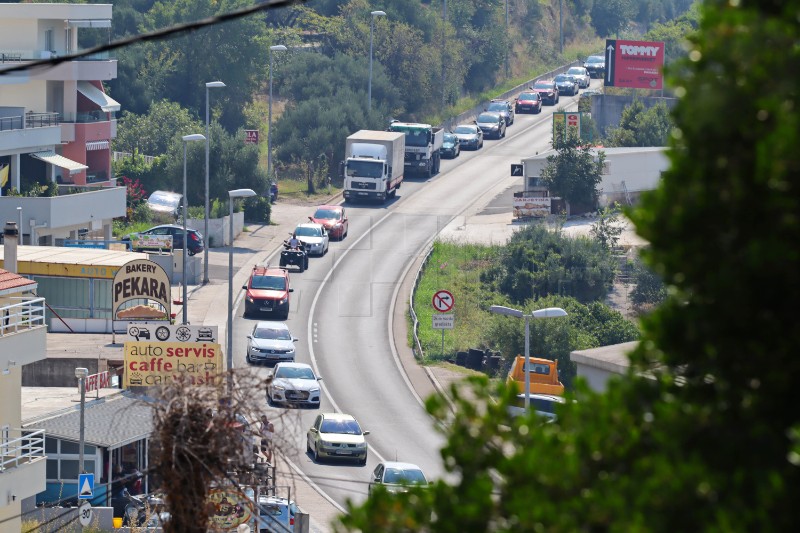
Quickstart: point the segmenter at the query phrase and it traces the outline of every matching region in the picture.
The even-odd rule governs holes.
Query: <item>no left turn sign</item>
[[[454,303],[454,297],[449,291],[445,290],[438,290],[434,295],[432,299],[432,305],[436,311],[444,313],[449,311],[453,309]]]

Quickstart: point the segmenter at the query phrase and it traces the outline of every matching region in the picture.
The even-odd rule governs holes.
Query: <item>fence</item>
[[[115,162],[122,160],[126,158],[132,158],[134,154],[127,152],[121,152],[113,151],[112,154],[112,160]],[[156,158],[155,156],[143,155],[137,154],[137,157],[142,157],[145,163],[149,165],[153,163]]]
[[[0,337],[16,333],[20,330],[32,328],[45,325],[45,313],[44,298],[35,298],[31,299],[20,299],[24,301],[1,307],[0,308]]]
[[[35,430],[13,429],[5,427],[0,430],[0,472],[39,460],[44,458],[44,448],[45,434],[44,430]]]

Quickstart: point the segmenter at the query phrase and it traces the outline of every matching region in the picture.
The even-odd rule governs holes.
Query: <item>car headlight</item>
[[[254,303],[254,301],[253,297],[248,294],[246,298],[249,303]]]
[[[322,440],[321,439],[320,444],[323,446],[329,447],[333,445],[333,443],[328,441]]]
[[[362,443],[357,443],[355,446],[358,448],[365,448],[366,446],[366,442],[360,442]]]
[[[318,388],[314,388],[309,390],[310,393],[319,393],[320,391],[320,389]]]
[[[285,391],[285,386],[279,385],[273,385],[272,388],[274,391],[278,391],[282,392]]]
[[[288,301],[288,296],[285,297],[279,301],[279,305],[283,305],[284,304]]]

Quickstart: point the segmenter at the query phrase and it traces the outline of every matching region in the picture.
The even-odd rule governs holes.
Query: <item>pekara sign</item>
[[[122,266],[114,276],[112,288],[112,320],[170,320],[171,286],[166,271],[158,264],[149,260],[139,259],[128,262]]]
[[[650,89],[659,90],[663,88],[664,42],[617,40],[606,40],[606,52],[605,56],[606,72],[604,86]]]
[[[214,343],[179,342],[124,342],[124,387],[139,386],[156,386],[185,377],[195,384],[211,384],[223,370],[221,345]]]

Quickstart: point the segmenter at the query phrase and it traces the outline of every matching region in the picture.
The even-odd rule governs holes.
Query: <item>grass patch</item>
[[[422,274],[419,285],[414,295],[414,308],[419,320],[419,337],[427,362],[453,358],[456,352],[471,347],[480,347],[482,329],[487,317],[486,306],[491,297],[491,291],[483,291],[480,279],[480,274],[497,254],[500,246],[491,246],[435,241],[431,257]],[[433,308],[431,303],[434,293],[443,289],[450,291],[454,297],[455,326],[453,330],[433,330],[432,325]],[[444,349],[442,349],[442,331],[444,331]]]
[[[338,194],[343,189],[331,183],[330,189],[326,186],[321,187],[317,186],[314,194],[309,194],[306,180],[281,180],[277,183],[279,188],[278,203],[283,198],[287,198],[299,200],[316,200],[323,201],[331,196]]]

